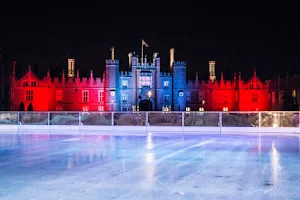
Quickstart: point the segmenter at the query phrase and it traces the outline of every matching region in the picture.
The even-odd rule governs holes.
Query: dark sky
[[[54,4],[42,2],[38,4],[22,3],[11,1],[7,11],[3,8],[5,15],[2,19],[8,25],[1,33],[0,43],[4,48],[8,56],[8,65],[11,66],[12,60],[16,60],[25,66],[30,62],[39,66],[40,71],[45,71],[51,64],[56,67],[64,58],[66,52],[77,60],[75,66],[83,72],[93,68],[98,76],[103,72],[105,59],[109,58],[111,45],[115,46],[115,56],[121,63],[121,68],[126,68],[128,64],[127,57],[128,52],[133,51],[140,54],[142,37],[151,46],[145,49],[145,54],[151,56],[154,51],[159,51],[164,69],[169,64],[169,49],[175,46],[175,60],[187,61],[187,68],[188,76],[194,76],[196,70],[201,78],[207,78],[208,60],[216,60],[216,70],[218,77],[223,70],[226,77],[233,75],[234,71],[241,71],[244,78],[252,76],[253,68],[257,68],[258,74],[264,79],[280,72],[284,75],[286,71],[293,71],[300,72],[300,45],[299,16],[296,9],[297,5],[253,4],[220,5],[216,2],[209,4],[188,4],[183,1],[178,4],[171,3],[166,5],[159,4],[158,1],[140,1],[144,4],[131,3],[127,1],[120,3],[112,1],[108,3],[86,4],[82,1],[67,4],[62,2]]]

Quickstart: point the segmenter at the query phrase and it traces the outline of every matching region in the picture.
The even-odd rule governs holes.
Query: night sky
[[[127,55],[131,50],[140,55],[142,38],[151,46],[144,49],[146,55],[151,56],[153,52],[159,52],[162,62],[162,68],[167,68],[169,61],[169,49],[175,47],[175,60],[187,61],[188,77],[194,77],[197,70],[201,79],[208,79],[208,60],[216,60],[216,71],[218,78],[223,71],[226,78],[231,78],[234,72],[242,71],[242,77],[247,78],[253,74],[253,68],[257,68],[258,75],[264,80],[280,73],[285,77],[285,72],[300,72],[300,44],[299,17],[295,5],[254,4],[222,5],[216,3],[212,4],[184,4],[184,0],[178,4],[172,3],[165,5],[160,4],[156,1],[140,1],[144,4],[131,3],[128,1],[121,3],[110,1],[112,3],[83,4],[85,2],[67,4],[62,2],[53,5],[42,2],[38,4],[20,3],[16,1],[11,1],[8,10],[2,9],[5,16],[1,18],[8,27],[2,27],[0,45],[4,47],[7,56],[8,66],[14,60],[18,61],[24,68],[30,63],[38,66],[40,72],[45,72],[50,65],[59,71],[59,65],[67,54],[76,59],[75,67],[80,69],[81,75],[86,76],[89,69],[94,69],[97,77],[103,73],[105,59],[110,58],[110,47],[115,46],[115,57],[121,61],[120,69],[126,69],[128,65]]]

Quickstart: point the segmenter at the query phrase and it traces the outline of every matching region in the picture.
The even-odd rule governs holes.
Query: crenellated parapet
[[[174,65],[174,67],[179,66],[186,66],[186,61],[174,61],[173,67]]]
[[[171,73],[169,72],[160,72],[160,76],[163,77],[171,77]]]
[[[126,76],[124,77],[128,77],[132,76],[132,72],[130,71],[120,71],[120,76],[122,77]]]
[[[116,60],[108,59],[105,61],[106,65],[119,65],[119,60]]]

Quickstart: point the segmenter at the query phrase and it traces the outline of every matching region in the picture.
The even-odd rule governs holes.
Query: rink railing
[[[251,132],[255,131],[268,132],[300,132],[300,112],[298,111],[242,112],[174,112],[176,111],[168,112],[157,111],[153,112],[69,112],[0,112],[0,131],[19,130],[39,130],[43,129],[58,130],[123,130],[138,131],[142,130],[151,131],[168,131],[172,132],[181,131],[201,131],[205,132],[209,131],[216,132]]]

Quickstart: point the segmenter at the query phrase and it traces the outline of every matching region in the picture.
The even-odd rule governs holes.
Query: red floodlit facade
[[[32,103],[34,111],[113,111],[111,110],[132,111],[129,109],[124,110],[121,104],[118,108],[118,104],[127,103],[129,108],[133,105],[137,105],[135,101],[129,103],[123,101],[125,97],[130,99],[130,95],[124,96],[125,92],[129,89],[119,90],[117,85],[112,86],[105,83],[108,81],[120,79],[118,84],[124,84],[120,81],[126,78],[130,85],[129,73],[120,73],[118,78],[113,78],[111,73],[119,73],[112,70],[112,66],[118,62],[108,60],[106,63],[106,70],[103,75],[103,78],[94,78],[92,70],[88,78],[84,77],[80,78],[78,69],[75,74],[74,66],[76,60],[68,59],[68,70],[66,75],[63,71],[62,77],[51,77],[49,70],[46,77],[38,78],[32,71],[29,65],[28,72],[22,77],[18,79],[15,72],[16,62],[13,62],[11,78],[10,97],[10,110],[15,111],[19,110],[22,101],[26,112],[30,103]],[[180,93],[180,97],[184,96],[185,100],[184,105],[184,110],[191,111],[262,111],[269,110],[269,82],[263,82],[257,77],[255,69],[253,76],[247,81],[242,80],[241,73],[234,75],[234,80],[224,80],[222,73],[220,80],[217,81],[214,70],[215,61],[210,61],[209,74],[209,80],[198,81],[198,74],[195,80],[189,81],[185,84],[184,95]],[[160,74],[162,85],[170,81],[173,86],[170,75]],[[177,94],[171,86],[170,91],[165,89],[160,90],[162,91],[173,92],[168,95],[168,102],[173,102],[172,98]],[[184,74],[180,71],[177,75],[173,70],[173,77],[174,81],[178,81],[179,74]],[[185,81],[185,76],[181,78]],[[157,111],[161,106],[157,106]]]

